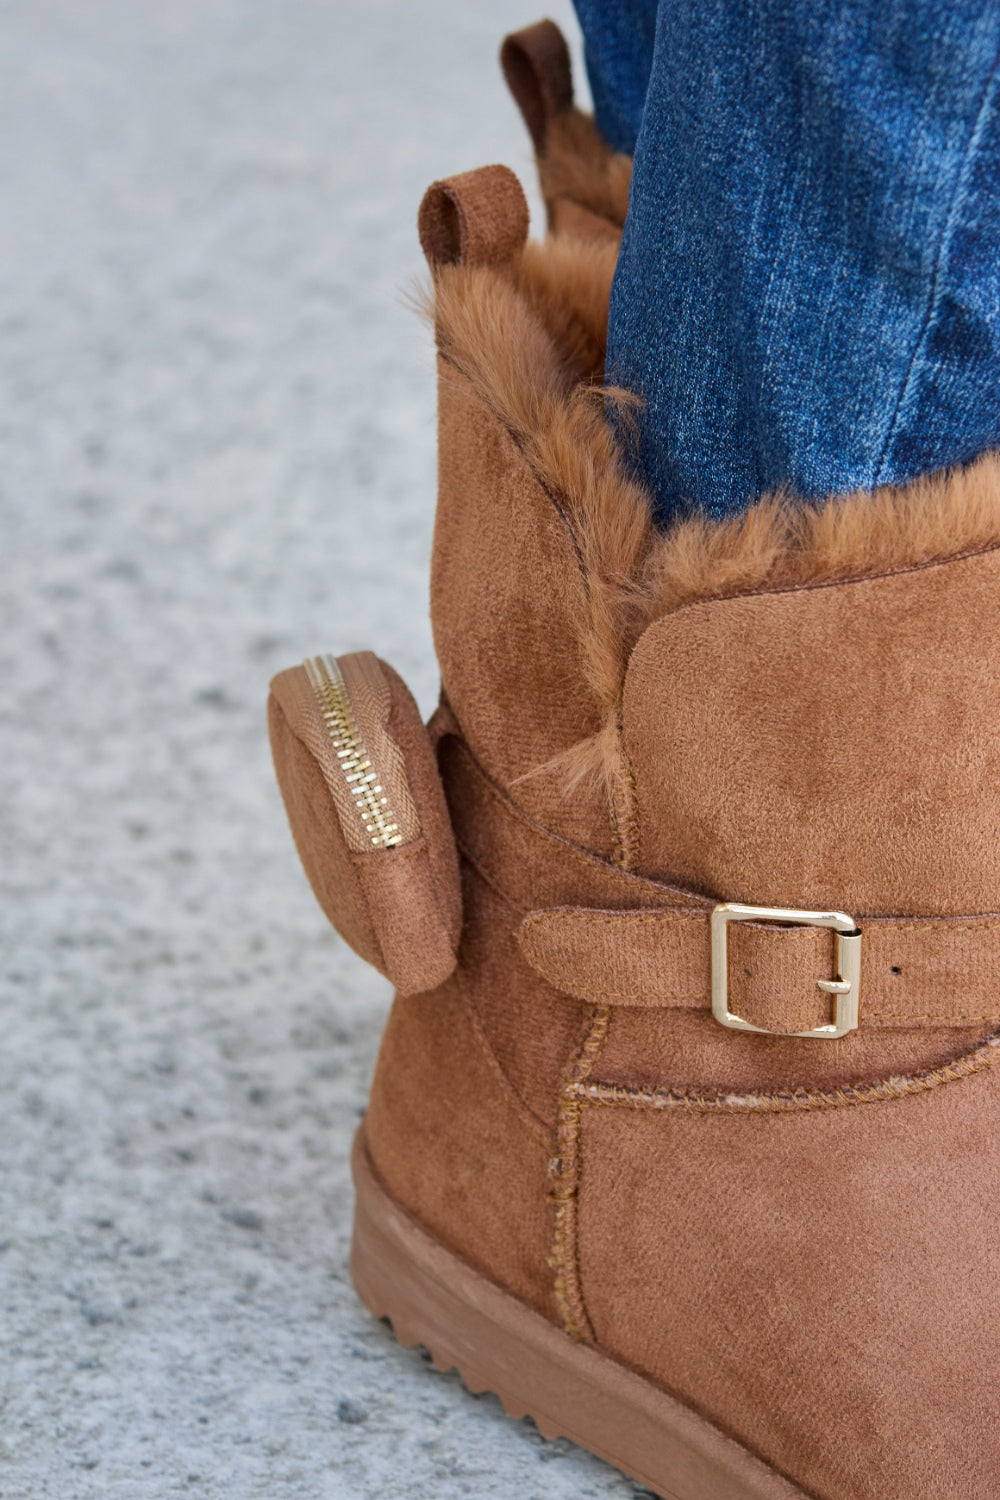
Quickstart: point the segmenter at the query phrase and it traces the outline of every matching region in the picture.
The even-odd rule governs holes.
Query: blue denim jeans
[[[598,122],[608,141],[635,156],[632,196],[611,301],[608,378],[640,394],[636,456],[663,522],[694,507],[722,517],[778,487],[812,498],[898,482],[971,459],[1000,442],[1000,4],[993,0],[577,0]]]

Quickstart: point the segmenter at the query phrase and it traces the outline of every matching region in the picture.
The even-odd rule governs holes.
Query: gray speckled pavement
[[[0,4],[0,507],[0,934],[3,974],[0,1062],[0,1333],[3,1349],[0,1496],[21,1497],[405,1497],[630,1497],[634,1486],[566,1443],[551,1443],[432,1369],[359,1310],[346,1275],[350,1212],[347,1160],[389,994],[327,928],[298,868],[269,765],[262,709],[269,675],[313,650],[375,647],[403,671],[427,710],[436,696],[425,594],[435,471],[431,338],[399,297],[422,267],[412,222],[422,190],[433,177],[500,158],[529,176],[529,146],[494,63],[501,32],[538,17],[533,5],[292,0],[7,0]],[[544,6],[570,29],[568,3]]]

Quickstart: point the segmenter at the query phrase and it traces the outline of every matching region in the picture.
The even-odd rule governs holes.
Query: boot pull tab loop
[[[553,119],[572,108],[574,100],[570,54],[567,44],[558,26],[550,20],[542,21],[506,36],[500,51],[500,64],[509,89],[520,111],[538,155],[543,155],[549,126]]]
[[[515,174],[503,165],[492,165],[435,182],[426,190],[418,215],[418,229],[421,246],[432,270],[445,265],[500,265],[510,260],[524,247],[529,231],[529,208],[521,185]]]

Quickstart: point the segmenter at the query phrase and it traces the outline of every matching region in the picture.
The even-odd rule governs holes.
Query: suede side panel
[[[552,1210],[548,1201],[550,1136],[520,1105],[485,1047],[456,977],[432,994],[395,1001],[382,1042],[365,1127],[374,1166],[390,1194],[438,1238],[483,1273],[549,1317],[555,1317],[551,1270]]]
[[[490,774],[507,787],[599,728],[599,707],[588,689],[577,624],[585,605],[583,580],[569,531],[500,423],[477,397],[463,375],[439,359],[439,499],[433,551],[431,599],[432,623],[445,694],[471,747]],[[565,796],[561,774],[547,771],[518,783],[514,795],[527,812],[566,836],[605,856],[613,852],[611,820],[603,795],[592,789]]]
[[[554,1130],[565,1064],[579,1043],[588,1009],[582,1002],[561,995],[537,975],[525,960],[515,936],[522,914],[486,883],[468,862],[463,862],[463,888],[467,920],[460,957],[466,991],[497,1059],[525,1104]]]
[[[678,610],[647,629],[632,655],[624,696],[625,743],[635,776],[642,868],[724,899],[801,908],[835,907],[854,914],[962,914],[995,911],[1000,903],[1000,721],[996,712],[1000,670],[1000,550],[918,570],[842,584],[702,603]]]
[[[1000,1067],[905,1100],[791,1114],[659,1112],[584,1104],[578,1244],[584,1299],[599,1345],[666,1386],[822,1500],[996,1500],[1000,1458],[996,1400],[1000,1369],[996,1290],[1000,1273],[1000,1096]]]
[[[966,1028],[902,1029],[889,1032],[862,1028],[834,1042],[748,1034],[722,1028],[708,1012],[650,1012],[624,1007],[616,1009],[599,1067],[601,1078],[635,1087],[747,1092],[759,1090],[790,1091],[803,1087],[833,1087],[886,1074],[909,1073],[939,1066],[955,1055],[975,1048],[983,1039],[987,1029],[982,1025]]]

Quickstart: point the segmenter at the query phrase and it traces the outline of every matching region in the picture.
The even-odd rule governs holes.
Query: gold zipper
[[[371,844],[377,849],[387,849],[403,844],[403,836],[368,750],[353,710],[345,683],[336,658],[328,655],[306,659],[303,664],[316,698],[341,770]]]

